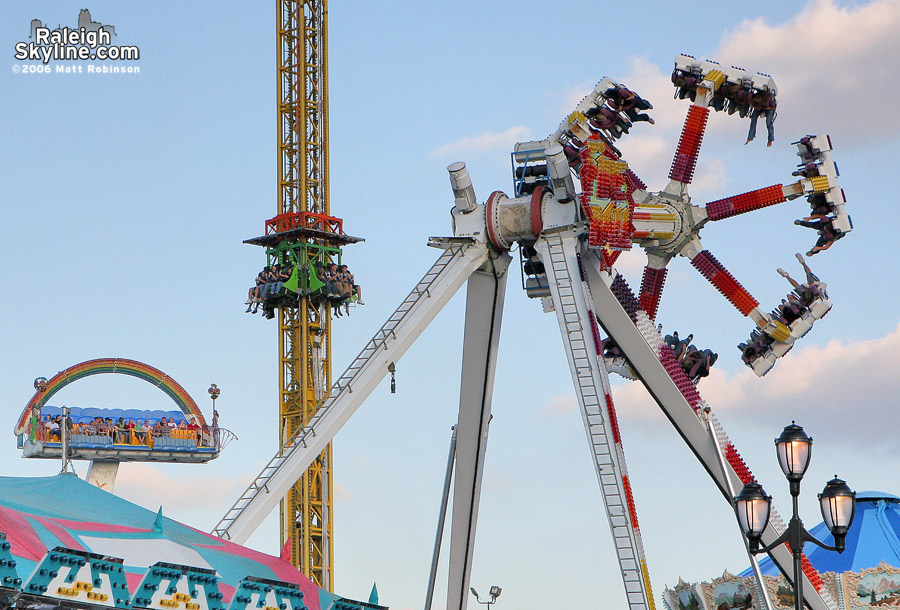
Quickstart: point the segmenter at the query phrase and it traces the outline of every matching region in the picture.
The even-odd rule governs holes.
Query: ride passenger
[[[755,94],[751,99],[750,104],[752,109],[750,115],[750,125],[745,146],[755,138],[758,118],[762,115],[766,116],[767,139],[767,146],[771,147],[774,140],[774,122],[776,115],[776,107],[777,105],[775,97],[771,90],[766,89]]]
[[[317,279],[325,285],[325,294],[326,298],[330,297],[331,288],[327,279],[327,273],[325,267],[321,265],[315,265]]]
[[[260,299],[260,292],[261,288],[267,281],[268,275],[270,271],[270,267],[266,266],[257,276],[255,280],[255,286],[249,289],[247,302],[248,306],[244,313],[256,313]]]
[[[190,423],[186,427],[192,438],[196,439],[198,446],[200,445],[201,441],[201,427],[197,424],[196,419],[191,419]]]
[[[49,420],[47,429],[48,433],[47,440],[53,442],[55,437],[55,442],[59,442],[61,437],[61,431],[60,427],[59,416],[55,417],[48,416],[48,420]]]
[[[347,265],[343,265],[341,267],[345,274],[347,281],[350,285],[352,290],[351,299],[354,294],[356,297],[356,304],[360,305],[364,305],[361,294],[361,287],[355,283],[355,279],[352,273],[350,273]]]
[[[652,104],[625,87],[621,85],[617,87],[608,89],[604,95],[611,100],[614,110],[622,111],[627,115],[632,122],[645,121],[655,125],[655,121],[645,113],[638,113],[637,110],[648,110],[653,108]]]
[[[339,297],[338,291],[335,282],[335,270],[336,266],[330,263],[321,268],[322,273],[320,276],[320,280],[324,281],[326,288],[326,298],[330,299],[334,299]]]
[[[146,433],[149,428],[149,422],[145,420],[143,423],[139,420],[134,423],[133,430],[134,437],[139,444],[146,444],[147,433]]]
[[[123,417],[120,417],[117,422],[114,431],[114,443],[119,444],[126,444],[129,442],[130,438],[126,424]]]

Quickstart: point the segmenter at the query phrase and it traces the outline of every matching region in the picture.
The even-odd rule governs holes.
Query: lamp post
[[[481,604],[488,606],[496,602],[497,597],[499,597],[502,591],[501,587],[497,586],[491,586],[489,592],[490,599],[486,601],[482,601],[474,587],[470,587],[471,593],[476,597],[476,601]]]
[[[770,545],[760,548],[760,539],[768,523],[772,497],[766,494],[759,483],[748,483],[734,500],[735,508],[740,526],[748,540],[750,553],[767,552],[784,543],[789,545],[793,558],[794,610],[803,610],[802,575],[802,550],[804,542],[811,542],[827,550],[842,553],[845,547],[845,538],[854,517],[856,493],[850,490],[845,481],[836,477],[827,483],[822,493],[818,495],[822,515],[826,525],[834,538],[834,547],[826,545],[812,536],[804,527],[798,513],[798,500],[801,481],[809,465],[813,440],[793,421],[775,441],[779,463],[789,483],[793,507],[792,517],[786,530]]]

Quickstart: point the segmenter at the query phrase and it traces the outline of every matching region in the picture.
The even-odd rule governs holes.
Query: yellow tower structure
[[[329,217],[328,147],[327,24],[327,0],[277,0],[278,38],[277,95],[278,131],[278,214],[282,217]],[[330,307],[316,305],[306,296],[300,296],[297,307],[279,307],[279,358],[280,410],[279,442],[283,445],[314,413],[331,384],[331,338]],[[318,586],[333,591],[332,494],[332,448],[331,443],[281,502],[281,546],[290,541],[291,561]],[[306,236],[304,241],[329,246],[330,240]]]

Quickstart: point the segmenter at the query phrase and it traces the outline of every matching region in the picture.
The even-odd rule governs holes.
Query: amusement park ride
[[[301,371],[291,370],[283,341],[283,405],[313,405],[296,424],[285,425],[282,446],[212,532],[218,536],[243,543],[286,493],[298,493],[297,478],[306,472],[308,490],[315,469],[319,491],[331,486],[324,481],[331,440],[464,282],[467,286],[462,377],[457,424],[447,609],[464,610],[468,591],[491,410],[491,401],[510,252],[518,244],[527,296],[540,299],[544,312],[555,312],[606,507],[630,610],[652,610],[654,603],[608,378],[608,368],[641,382],[693,451],[729,503],[737,489],[754,478],[696,388],[696,380],[657,329],[655,318],[670,260],[681,254],[755,325],[749,340],[740,346],[744,362],[761,377],[832,307],[823,283],[803,264],[808,276],[769,314],[700,242],[699,232],[707,224],[804,196],[812,208],[806,222],[819,224],[820,243],[810,254],[826,248],[852,229],[827,134],[807,136],[795,143],[801,162],[795,180],[695,206],[688,193],[711,108],[747,116],[754,95],[777,93],[771,77],[679,55],[673,77],[681,97],[691,101],[665,188],[652,192],[628,167],[614,143],[638,121],[653,122],[639,112],[653,107],[612,79],[604,78],[547,139],[516,144],[512,153],[514,196],[495,191],[480,204],[463,162],[448,166],[455,203],[451,211],[453,236],[431,238],[429,245],[441,251],[436,262],[323,397],[315,377],[327,381],[329,303],[311,281],[291,294],[284,289],[271,303],[280,310],[283,335],[318,345]],[[342,240],[339,225],[317,232],[310,223],[337,220],[282,208],[282,214],[271,221],[272,232],[252,242],[269,247],[269,261],[290,259],[309,276],[320,252],[308,244]],[[637,243],[649,256],[638,295],[613,268],[617,257]],[[836,609],[813,566],[804,560],[804,597],[811,610]],[[791,552],[782,545],[769,553],[775,563],[790,574]],[[763,545],[772,543],[785,527],[776,515],[762,536]],[[284,179],[282,197],[295,194]]]
[[[325,0],[279,0],[278,111],[279,188],[277,215],[266,222],[264,235],[246,241],[266,248],[267,264],[293,269],[290,279],[259,294],[266,316],[279,318],[280,447],[211,533],[241,544],[280,502],[282,539],[293,563],[321,589],[333,587],[331,440],[464,283],[467,289],[461,385],[455,439],[447,610],[466,609],[491,411],[491,401],[511,251],[518,246],[526,296],[540,300],[544,313],[555,313],[603,498],[630,610],[652,610],[655,606],[608,376],[609,370],[641,382],[697,457],[730,504],[737,488],[755,479],[696,388],[716,356],[687,346],[691,341],[662,336],[655,320],[670,260],[682,255],[755,325],[748,340],[739,345],[743,362],[762,377],[833,307],[823,283],[803,264],[807,277],[769,314],[700,242],[699,233],[707,224],[805,196],[811,215],[799,223],[818,229],[820,239],[809,255],[825,249],[852,230],[828,134],[803,137],[795,143],[800,161],[795,180],[695,206],[689,193],[710,109],[747,116],[755,96],[778,93],[772,77],[679,54],[673,75],[679,97],[691,101],[665,187],[653,192],[634,174],[614,144],[639,121],[652,122],[649,103],[610,78],[604,78],[545,140],[517,143],[512,151],[513,195],[495,191],[480,204],[464,162],[448,166],[453,195],[452,236],[431,238],[428,244],[441,252],[433,265],[335,383],[331,375],[331,315],[335,302],[322,286],[318,270],[341,261],[341,247],[362,240],[348,235],[329,209],[326,31],[327,13]],[[99,465],[131,460],[205,461],[218,455],[226,437],[204,448],[200,433],[194,445],[100,446],[88,441],[67,449],[34,435],[34,420],[54,392],[80,375],[109,371],[149,377],[162,373],[135,361],[107,359],[83,363],[39,383],[15,430],[28,457],[58,457],[70,451]],[[614,267],[619,255],[637,245],[648,257],[637,295]],[[811,610],[837,610],[814,567],[804,559],[804,598]],[[769,546],[786,528],[774,514],[760,540]],[[769,554],[786,575],[790,574],[791,552],[782,545]],[[187,419],[202,427],[207,425],[196,405],[178,403]],[[167,385],[177,403],[183,390],[172,382]],[[706,360],[685,358],[687,351]]]
[[[66,470],[69,460],[86,460],[90,462],[86,478],[89,482],[108,491],[113,490],[120,462],[150,462],[205,463],[218,457],[222,449],[237,437],[232,432],[218,426],[215,404],[220,392],[214,383],[209,389],[214,414],[213,421],[208,424],[196,402],[179,383],[158,369],[142,362],[121,358],[101,358],[83,362],[66,368],[49,379],[40,376],[34,381],[35,393],[22,412],[15,429],[24,457],[51,459],[63,459]],[[170,411],[129,409],[61,408],[47,404],[55,394],[70,384],[87,377],[101,374],[118,374],[134,377],[152,384],[172,399],[178,408]],[[138,430],[97,429],[96,420],[108,421],[112,429],[120,418],[123,423],[127,420],[138,423]],[[140,428],[143,421],[153,425],[171,419],[176,429],[155,436],[150,428]],[[67,423],[51,432],[43,418],[55,418],[65,414]]]

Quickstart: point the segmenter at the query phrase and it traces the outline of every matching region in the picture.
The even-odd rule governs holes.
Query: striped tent
[[[6,534],[19,575],[26,579],[49,550],[58,546],[123,559],[129,589],[134,590],[149,567],[158,562],[162,562],[215,570],[221,578],[220,590],[227,604],[233,596],[236,587],[244,577],[249,576],[297,584],[304,593],[304,603],[311,610],[328,610],[343,598],[318,588],[288,562],[215,537],[165,517],[159,512],[150,511],[91,485],[71,473],[48,477],[17,478],[0,476],[0,531]]]

